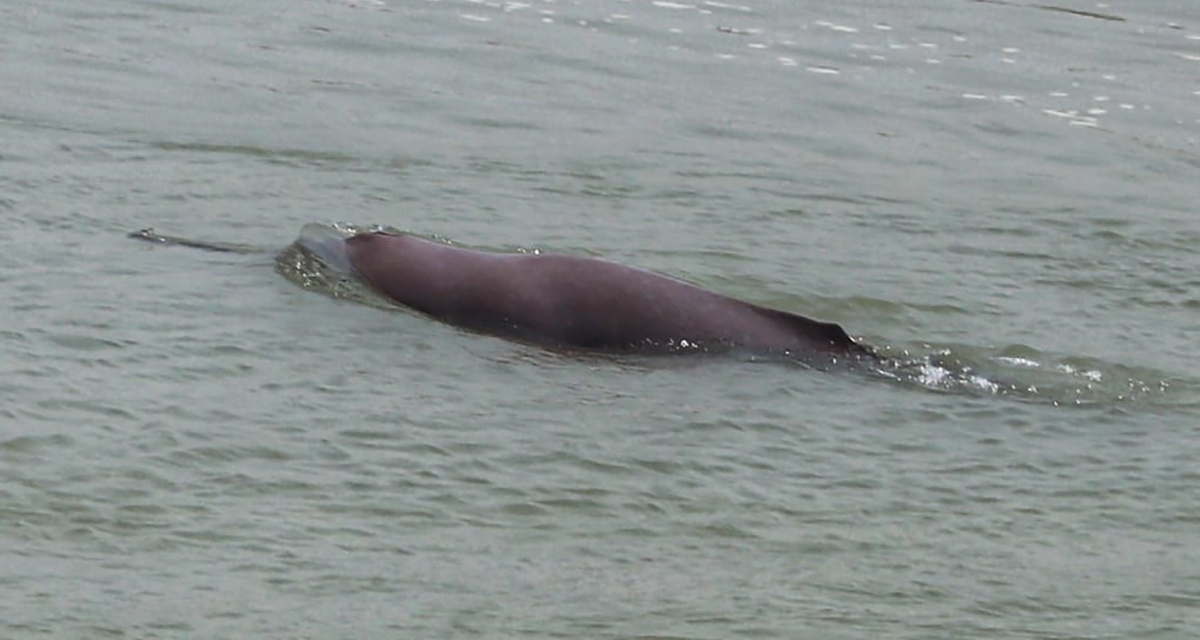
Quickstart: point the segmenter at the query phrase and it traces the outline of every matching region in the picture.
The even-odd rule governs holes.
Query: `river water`
[[[1200,621],[1200,4],[1192,0],[820,2],[784,1],[134,0],[57,0],[0,5],[0,638],[1089,638],[1193,638]],[[490,250],[576,252],[649,268],[740,298],[835,322],[901,364],[905,375],[829,372],[741,357],[644,359],[563,354],[457,330],[401,310],[352,300],[275,260],[307,224],[383,225]],[[243,247],[227,254],[134,241],[126,234],[140,228]]]

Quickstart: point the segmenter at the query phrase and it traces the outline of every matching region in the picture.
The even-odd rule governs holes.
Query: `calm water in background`
[[[0,5],[0,637],[227,638],[1191,638],[1200,624],[1200,220],[1200,2],[1061,2],[1060,9],[964,0],[893,2],[398,1],[60,2]],[[746,299],[838,322],[916,372],[903,381],[732,358],[649,360],[569,356],[457,331],[420,317],[308,291],[276,273],[274,259],[305,223],[382,224],[490,249],[581,252],[650,268]],[[134,242],[124,234],[147,225],[174,235],[247,244],[249,254],[220,254]]]

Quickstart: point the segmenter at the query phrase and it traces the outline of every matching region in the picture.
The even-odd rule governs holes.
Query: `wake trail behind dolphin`
[[[154,243],[175,246],[181,246],[215,252],[235,253],[248,255],[267,252],[264,249],[243,244],[217,242],[213,241],[203,241],[159,234],[152,228],[145,228],[140,230],[128,233],[128,237]]]

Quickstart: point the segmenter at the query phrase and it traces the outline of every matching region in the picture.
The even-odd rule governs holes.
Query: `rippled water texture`
[[[251,638],[1192,638],[1200,621],[1200,257],[1200,143],[1200,4],[1189,0],[1123,2],[920,0],[909,2],[424,1],[60,2],[0,4],[0,525],[0,637]],[[884,371],[831,373],[748,358],[629,358],[559,353],[456,330],[394,307],[307,261],[291,245],[306,225],[388,226],[487,250],[590,254],[662,272],[729,295],[837,323],[897,363]],[[145,228],[235,250],[217,252],[126,237]]]

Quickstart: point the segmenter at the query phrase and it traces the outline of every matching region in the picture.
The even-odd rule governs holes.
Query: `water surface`
[[[1200,619],[1199,269],[1200,5],[1180,0],[1039,3],[936,0],[902,3],[560,1],[58,2],[0,7],[0,535],[3,637],[228,638],[264,637],[661,638],[1190,638]],[[560,354],[457,330],[409,313],[300,286],[276,272],[275,259],[307,223],[389,226],[485,249],[584,253],[657,270],[736,297],[835,322],[910,366],[901,381],[734,358],[645,360]],[[248,252],[216,253],[132,241],[125,234],[147,226],[182,237],[241,244]],[[1007,393],[977,381],[1014,383]]]

